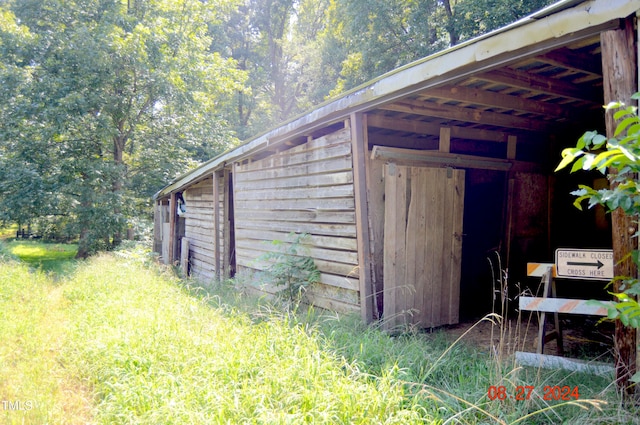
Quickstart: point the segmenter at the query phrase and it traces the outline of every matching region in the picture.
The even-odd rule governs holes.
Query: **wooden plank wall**
[[[321,282],[308,291],[307,296],[313,305],[336,311],[360,311],[355,209],[350,129],[342,129],[260,160],[236,166],[234,175],[236,258],[238,268],[263,269],[267,264],[255,261],[259,256],[274,249],[270,242],[274,240],[287,241],[289,232],[306,233],[312,235],[307,254],[311,256],[321,273]],[[265,292],[273,292],[276,288],[262,287]]]
[[[385,190],[386,194],[384,240],[384,295],[383,314],[385,328],[389,329],[414,323],[424,328],[458,323],[459,317],[461,242],[464,203],[464,170],[402,166],[391,163],[385,166]]]
[[[191,272],[193,276],[203,279],[215,279],[214,242],[213,232],[214,226],[213,187],[213,179],[212,177],[195,184],[187,188],[183,193],[187,211],[185,215],[186,220],[185,237],[190,241],[190,254]]]

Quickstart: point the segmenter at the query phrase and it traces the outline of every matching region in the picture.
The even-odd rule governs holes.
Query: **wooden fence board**
[[[285,189],[257,190],[249,190],[241,191],[236,193],[236,199],[240,201],[248,200],[279,200],[302,199],[346,198],[352,198],[354,194],[353,185],[348,183],[347,185],[338,185],[318,188],[314,187],[295,188]]]
[[[261,176],[258,180],[250,182],[244,182],[236,186],[236,191],[241,192],[244,190],[269,189],[304,187],[308,187],[313,188],[325,186],[330,186],[353,183],[353,173],[350,171],[344,171],[335,173],[316,175],[311,175],[288,177],[280,179],[270,179],[267,175]]]
[[[321,223],[329,226],[336,225],[348,227],[355,223],[355,213],[352,211],[325,211],[314,209],[288,211],[284,210],[278,211],[262,209],[257,209],[253,210],[237,210],[235,216],[238,223],[243,223],[247,221],[268,223],[273,222],[294,223],[298,226],[300,222],[307,223]]]
[[[297,165],[289,165],[284,168],[280,165],[278,168],[266,169],[248,169],[242,173],[239,181],[246,182],[260,180],[264,178],[276,179],[290,177],[297,177],[311,175],[318,175],[345,171],[349,171],[352,165],[350,156],[345,155],[313,163],[304,163]]]
[[[331,237],[318,236],[314,235],[310,235],[306,238],[306,242],[302,247],[301,252],[304,252],[305,246],[309,246],[339,250],[355,251],[358,247],[355,238]],[[260,243],[275,241],[287,241],[289,238],[289,233],[281,232],[267,231],[255,228],[249,229],[238,227],[236,230],[236,235],[238,239],[252,239],[263,242],[259,242]],[[287,246],[286,242],[283,246]]]

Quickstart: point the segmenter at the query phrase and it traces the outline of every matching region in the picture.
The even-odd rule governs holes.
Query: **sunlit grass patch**
[[[0,262],[0,402],[0,423],[13,424],[38,424],[53,423],[78,424],[87,423],[90,416],[90,404],[86,401],[89,393],[80,379],[76,380],[69,376],[60,353],[66,341],[68,322],[64,312],[66,304],[61,290],[50,277],[40,272],[30,272],[25,265],[14,262]]]
[[[5,239],[15,237],[16,233],[18,229],[18,225],[16,224],[12,224],[5,227],[0,227],[0,239]]]
[[[15,240],[13,241],[4,242],[5,250],[22,261],[33,267],[38,268],[46,272],[52,272],[59,275],[68,272],[73,265],[68,261],[74,258],[77,252],[77,244],[46,243],[38,241],[24,240],[26,241]]]
[[[73,329],[73,344],[68,345],[67,356],[90,381],[98,396],[98,420],[103,423],[366,423],[422,423],[420,408],[404,399],[405,387],[390,376],[373,377],[360,372],[357,365],[321,348],[314,330],[301,326],[292,326],[277,315],[255,324],[247,314],[211,308],[204,300],[193,297],[176,285],[175,281],[152,272],[140,273],[140,269],[128,263],[106,256],[91,261],[91,266],[80,266],[64,293],[71,304],[72,316],[78,318]]]

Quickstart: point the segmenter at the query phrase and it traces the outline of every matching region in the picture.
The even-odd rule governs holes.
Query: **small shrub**
[[[305,245],[311,237],[307,234],[298,234],[292,233],[288,236],[292,239],[290,243],[285,243],[276,239],[271,243],[278,248],[278,251],[270,252],[259,257],[258,260],[272,262],[265,271],[267,273],[263,276],[268,282],[284,288],[277,292],[278,296],[288,301],[299,302],[302,298],[307,288],[314,283],[319,282],[320,278],[320,273],[311,257],[305,254]]]

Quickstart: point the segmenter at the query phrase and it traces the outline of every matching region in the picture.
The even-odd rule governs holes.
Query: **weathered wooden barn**
[[[488,255],[499,252],[513,279],[523,275],[526,261],[549,261],[556,246],[611,247],[611,224],[603,211],[576,212],[569,194],[580,179],[594,185],[593,175],[572,176],[554,173],[562,148],[572,146],[585,130],[605,131],[604,102],[621,97],[615,88],[621,78],[637,88],[637,16],[640,0],[564,0],[509,26],[398,69],[384,75],[215,158],[171,183],[155,195],[155,249],[167,264],[187,258],[191,273],[207,280],[233,275],[240,270],[259,267],[256,258],[270,249],[269,240],[284,240],[291,231],[311,234],[310,254],[321,272],[321,281],[308,294],[312,304],[331,310],[360,312],[366,322],[383,316],[389,325],[413,323],[426,327],[457,323],[461,316],[472,316],[489,310],[492,292]],[[178,204],[184,202],[186,213],[178,215]]]

